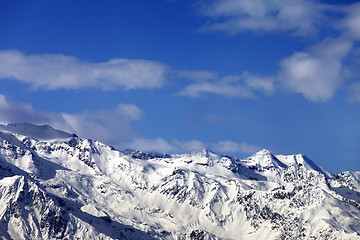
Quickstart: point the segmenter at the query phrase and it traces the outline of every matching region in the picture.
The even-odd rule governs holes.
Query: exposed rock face
[[[216,154],[207,149],[183,154],[170,154],[148,153],[132,150],[118,151],[111,147],[94,140],[81,139],[76,136],[53,129],[48,126],[34,126],[30,124],[20,124],[1,128],[0,135],[0,236],[5,239],[272,239],[360,239],[360,172],[346,172],[334,176],[301,154],[297,155],[273,155],[268,150],[263,150],[245,159],[239,159],[225,155]]]

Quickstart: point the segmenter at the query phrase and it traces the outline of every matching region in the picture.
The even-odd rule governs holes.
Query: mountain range
[[[274,155],[269,151],[264,149],[244,159],[215,153],[208,149],[181,154],[171,154],[153,153],[129,149],[122,151],[95,140],[81,138],[76,135],[57,130],[47,125],[40,126],[27,123],[0,125],[0,235],[2,239],[190,239],[194,240],[217,239],[360,239],[360,171],[347,171],[336,175],[327,171],[302,154],[288,155]]]

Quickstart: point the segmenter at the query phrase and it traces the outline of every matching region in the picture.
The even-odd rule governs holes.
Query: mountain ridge
[[[98,239],[313,239],[360,239],[360,172],[346,172],[336,175],[332,175],[303,155],[274,155],[266,150],[262,150],[245,159],[218,154],[206,149],[183,154],[170,154],[148,153],[137,150],[119,151],[112,147],[95,140],[83,139],[71,134],[65,134],[66,138],[48,138],[29,136],[7,130],[0,129],[0,207],[0,235],[5,239],[27,238],[32,239],[44,238],[48,239],[75,238]],[[41,126],[40,129],[47,129],[49,137],[54,129]],[[36,131],[39,126],[33,126]],[[27,124],[27,128],[33,128]]]

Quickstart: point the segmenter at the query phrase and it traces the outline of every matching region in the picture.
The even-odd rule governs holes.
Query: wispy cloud
[[[210,17],[214,21],[200,28],[203,31],[222,31],[233,34],[245,31],[263,32],[278,31],[289,31],[296,35],[309,35],[317,32],[316,23],[324,17],[322,11],[326,6],[313,1],[297,0],[292,1],[280,0],[260,0],[256,1],[250,0],[213,0],[211,1],[202,1],[200,5],[200,10],[203,15]]]
[[[262,91],[268,93],[272,92],[275,89],[273,84],[274,78],[272,77],[264,77],[248,74],[250,73],[244,73],[241,75],[231,76],[227,76],[220,79],[212,78],[200,81],[190,84],[183,89],[179,94],[185,96],[195,97],[199,97],[205,94],[213,94],[222,96],[230,98],[254,98],[255,94],[254,95],[255,91]]]
[[[166,65],[155,61],[120,59],[112,59],[106,62],[95,63],[84,61],[74,57],[57,54],[44,54],[28,55],[18,51],[0,51],[0,79],[13,79],[30,84],[33,88],[56,89],[61,88],[68,89],[72,89],[88,87],[99,87],[106,90],[122,88],[127,90],[141,88],[157,88],[162,86],[166,81],[166,75],[168,70]]]
[[[25,122],[34,123],[45,122],[49,122],[53,115],[57,114],[49,112],[48,113],[38,112],[29,104],[14,101],[13,99],[0,94],[0,123],[8,123]]]
[[[120,145],[128,141],[128,139],[135,136],[135,130],[132,126],[131,122],[140,119],[142,115],[142,111],[137,106],[129,104],[120,104],[113,108],[108,110],[86,111],[76,114],[36,111],[30,104],[26,104],[21,102],[17,102],[10,98],[0,94],[0,122],[4,124],[9,123],[29,122],[35,124],[48,124],[55,128],[63,130],[71,133],[75,133],[82,137],[96,139],[111,144]]]
[[[324,4],[317,1],[297,0],[292,1],[280,0],[263,0],[259,1],[245,0],[214,0],[200,3],[202,14],[212,19],[212,23],[205,26],[201,30],[216,30],[236,34],[244,31],[263,32],[289,32],[294,36],[302,35],[303,37],[310,36],[320,31],[320,36],[332,31],[332,35],[312,44],[304,50],[295,52],[290,56],[280,61],[279,73],[277,77],[277,87],[283,87],[290,91],[302,94],[306,98],[312,101],[324,102],[332,98],[336,91],[346,85],[346,81],[351,76],[356,79],[355,72],[348,63],[349,56],[360,39],[360,3],[338,5]],[[196,96],[200,92],[211,91],[218,94],[238,96],[251,96],[251,92],[242,86],[221,82],[213,85],[211,89],[207,84],[202,83],[191,86],[184,92],[191,96]],[[268,92],[275,87],[272,81],[253,81],[248,87],[260,88]],[[354,97],[354,87],[349,87]]]
[[[346,16],[339,21],[335,23],[335,27],[340,31],[344,33],[348,38],[353,39],[360,39],[360,27],[359,29],[360,21],[360,3],[356,3],[348,5],[343,5],[339,7],[334,9],[335,10],[345,15]]]
[[[253,74],[247,73],[249,72],[244,72],[242,76],[242,78],[244,81],[247,87],[254,90],[261,91],[267,93],[272,93],[275,89],[274,81],[275,83],[275,77],[271,76],[261,76]]]
[[[213,94],[220,95],[232,98],[236,97],[237,98],[249,98],[253,97],[252,91],[243,86],[240,82],[240,77],[227,77],[217,81],[198,82],[189,85],[184,88],[180,93],[180,95],[188,96],[193,97],[198,97],[204,94],[209,93]]]
[[[165,64],[153,61],[142,60],[112,59],[106,62],[98,63],[86,62],[74,57],[57,54],[47,54],[27,55],[19,51],[0,51],[0,79],[11,79],[29,84],[34,89],[74,89],[90,87],[96,87],[104,90],[123,89],[128,90],[142,88],[155,88],[162,87],[170,78],[175,79],[186,79],[196,82],[189,85],[179,93],[186,96],[197,97],[205,93],[210,93],[224,96],[232,98],[250,98],[254,97],[254,90],[269,92],[273,91],[273,78],[264,78],[246,73],[241,76],[227,76],[220,79],[216,73],[211,71],[186,71],[173,69]]]

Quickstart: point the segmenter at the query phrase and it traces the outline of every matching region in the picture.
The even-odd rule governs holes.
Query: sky
[[[76,1],[68,0],[6,1],[0,0],[0,124],[25,122],[48,125],[88,138],[100,140],[121,150],[128,148],[167,153],[180,153],[204,148],[241,158],[248,156],[264,148],[275,154],[303,154],[333,173],[349,170],[360,170],[360,1],[270,0],[138,0]]]

